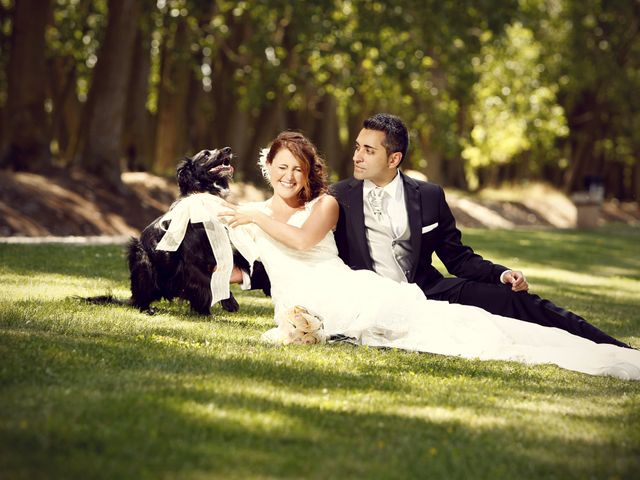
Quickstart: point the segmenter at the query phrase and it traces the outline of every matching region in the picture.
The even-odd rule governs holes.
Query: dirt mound
[[[155,218],[167,211],[173,201],[177,198],[178,188],[174,181],[142,172],[126,173],[122,176],[124,187],[120,193],[108,187],[98,178],[80,171],[60,172],[45,176],[31,173],[0,171],[0,236],[50,236],[136,235]],[[233,185],[231,197],[255,201],[263,199],[263,194],[251,186]]]
[[[532,227],[567,228],[575,228],[577,219],[577,209],[572,200],[562,192],[548,185],[537,183],[532,183],[525,186],[495,190],[488,189],[472,196],[462,192],[448,192],[447,198],[459,224],[466,226],[496,228]],[[599,226],[613,222],[640,225],[640,207],[637,202],[622,202],[612,199],[602,203],[597,222]]]
[[[178,190],[174,181],[142,172],[122,174],[124,187],[120,193],[108,187],[98,178],[79,171],[61,171],[45,176],[31,173],[0,171],[0,236],[59,236],[136,235],[156,217],[166,212],[177,196]],[[499,191],[470,196],[459,192],[447,192],[447,198],[460,226],[499,228],[530,226],[543,226],[567,229],[575,225],[576,211],[570,200],[562,194],[547,187],[528,187],[507,192]],[[610,200],[602,207],[601,222],[616,221],[640,225],[640,209],[637,203],[620,204]],[[261,201],[266,193],[250,185],[237,183],[232,185],[232,199],[236,201]]]

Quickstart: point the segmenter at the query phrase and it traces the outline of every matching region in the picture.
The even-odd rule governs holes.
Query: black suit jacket
[[[403,182],[412,250],[412,268],[408,276],[408,281],[415,283],[429,296],[454,288],[466,279],[498,284],[500,276],[507,268],[484,259],[461,241],[461,232],[457,229],[454,217],[446,201],[443,189],[439,185],[412,179],[400,173]],[[367,240],[364,222],[363,195],[363,181],[352,178],[338,182],[330,187],[330,193],[339,201],[340,213],[335,235],[340,257],[353,269],[374,269]],[[446,279],[432,264],[432,254],[436,253],[451,274],[458,278]],[[428,232],[423,233],[423,227],[431,227]]]

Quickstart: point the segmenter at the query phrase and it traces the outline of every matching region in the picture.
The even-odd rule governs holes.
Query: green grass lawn
[[[589,376],[549,366],[527,366],[506,362],[482,362],[432,355],[340,345],[278,347],[261,343],[258,337],[272,325],[272,303],[259,292],[236,292],[242,311],[233,315],[216,308],[211,319],[192,315],[184,303],[159,303],[157,316],[150,317],[127,307],[86,305],[70,297],[110,292],[125,299],[128,295],[127,273],[122,246],[18,245],[0,245],[0,478],[349,478],[637,478],[640,473],[640,383]],[[533,290],[583,315],[606,332],[640,347],[640,229],[617,227],[590,232],[564,231],[465,231],[464,239],[485,257],[526,272]]]

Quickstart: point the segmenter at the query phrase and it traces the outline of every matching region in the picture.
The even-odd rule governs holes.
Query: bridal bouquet
[[[321,343],[325,343],[326,339],[323,324],[321,319],[309,312],[306,308],[299,306],[296,306],[279,311],[276,318],[279,327],[263,334],[263,339],[286,345],[291,344],[302,344],[307,345]]]

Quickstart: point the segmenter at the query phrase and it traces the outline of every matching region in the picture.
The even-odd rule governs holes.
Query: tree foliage
[[[563,108],[557,102],[557,84],[547,82],[544,76],[545,66],[541,61],[541,44],[533,37],[533,32],[517,22],[506,28],[505,34],[497,42],[488,38],[478,57],[474,57],[473,64],[478,77],[472,89],[473,100],[470,112],[473,125],[469,138],[464,140],[465,146],[462,155],[468,161],[467,170],[472,182],[477,184],[477,178],[474,174],[479,168],[521,161],[525,156],[529,172],[534,172],[545,164],[559,161],[561,152],[553,148],[557,139],[566,136],[568,132]]]
[[[432,180],[464,188],[477,188],[495,182],[540,178],[572,190],[582,189],[585,176],[602,175],[612,196],[637,199],[640,189],[640,96],[634,94],[640,86],[640,3],[597,0],[485,0],[460,3],[431,0],[321,0],[316,2],[201,0],[143,0],[133,46],[116,52],[130,57],[131,65],[102,75],[127,75],[122,133],[100,126],[112,138],[109,158],[97,161],[114,164],[113,172],[129,168],[150,168],[160,173],[170,173],[179,157],[206,147],[229,145],[237,152],[240,179],[260,181],[254,160],[258,150],[283,128],[302,130],[317,143],[329,163],[333,179],[349,176],[353,141],[364,118],[378,110],[399,114],[411,128],[412,144],[406,166],[425,172]],[[101,58],[112,6],[105,0],[54,0],[46,32],[47,90],[44,106],[50,127],[52,162],[62,165],[91,165],[85,154],[97,140],[85,133],[94,120],[89,96]],[[25,0],[0,0],[0,55],[0,144],[6,164],[20,169],[25,166],[7,153],[8,82],[15,4]]]

